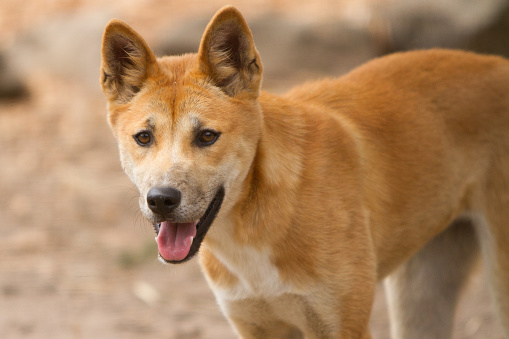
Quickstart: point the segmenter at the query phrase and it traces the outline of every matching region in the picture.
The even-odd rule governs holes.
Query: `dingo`
[[[113,19],[105,29],[102,50],[101,85],[108,100],[109,122],[118,141],[123,169],[140,190],[140,209],[156,227],[159,256],[164,262],[181,263],[199,253],[201,266],[221,308],[241,338],[370,338],[368,325],[376,283],[385,278],[394,338],[446,338],[451,335],[454,309],[460,291],[480,251],[485,262],[488,279],[502,324],[509,337],[509,62],[503,58],[456,51],[437,50],[402,53],[377,59],[342,77],[305,84],[279,97],[261,91],[262,63],[245,20],[234,7],[225,7],[216,14],[206,29],[197,54],[157,58],[141,37],[125,23]]]

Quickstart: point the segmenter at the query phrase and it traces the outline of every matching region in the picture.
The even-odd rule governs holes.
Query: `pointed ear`
[[[100,78],[103,91],[109,100],[113,100],[122,103],[128,102],[141,88],[148,75],[157,67],[155,56],[141,36],[125,23],[116,19],[112,19],[107,25],[103,35],[102,50],[101,74]]]
[[[208,76],[216,86],[220,87],[228,96],[235,96],[239,94],[246,94],[258,97],[261,85],[262,71],[262,66],[259,54],[255,47],[252,34],[246,22],[238,10],[231,6],[227,6],[218,11],[208,25],[201,41],[198,54],[200,71]]]

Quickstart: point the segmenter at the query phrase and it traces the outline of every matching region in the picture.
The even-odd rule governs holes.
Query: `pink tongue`
[[[161,223],[158,236],[156,238],[160,255],[165,259],[169,261],[179,261],[184,259],[188,255],[192,243],[192,239],[196,234],[196,222],[186,223],[173,223],[165,221]]]

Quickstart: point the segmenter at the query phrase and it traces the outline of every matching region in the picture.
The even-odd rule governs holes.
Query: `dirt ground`
[[[153,230],[143,219],[138,211],[136,190],[121,171],[115,143],[107,124],[105,102],[97,86],[75,76],[67,75],[39,65],[30,70],[23,78],[30,95],[21,99],[0,101],[0,300],[0,338],[235,338],[217,306],[195,261],[179,266],[165,266],[156,261],[156,249]],[[191,17],[201,15],[210,16],[224,3],[217,0],[202,2],[196,0],[178,1],[149,0],[112,2],[105,8],[100,0],[27,0],[23,2],[7,0],[0,3],[0,48],[7,48],[27,31],[56,17],[86,13],[100,17],[117,17],[126,20],[146,36],[149,43],[156,40],[155,33],[173,21],[175,27]],[[480,265],[470,282],[459,306],[454,338],[504,338],[495,318]],[[250,19],[268,10],[283,12],[287,17],[303,18],[311,14],[318,20],[332,17],[347,1],[265,1],[233,1]],[[371,323],[374,338],[389,338],[387,314],[383,292],[379,287]],[[298,77],[288,76],[280,82],[268,83],[268,89],[280,90],[279,86],[293,84],[303,78],[300,72]],[[98,69],[84,69],[86,73],[98,78]],[[44,54],[44,46],[40,46],[42,52],[27,56],[35,60]],[[70,68],[80,69],[81,64],[71,64]],[[100,58],[96,49],[91,55]]]

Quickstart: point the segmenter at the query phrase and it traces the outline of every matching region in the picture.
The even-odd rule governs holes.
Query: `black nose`
[[[169,215],[180,203],[181,199],[181,192],[176,189],[167,187],[163,188],[159,188],[151,188],[147,194],[147,200],[148,206],[152,212],[153,212],[164,217]]]

